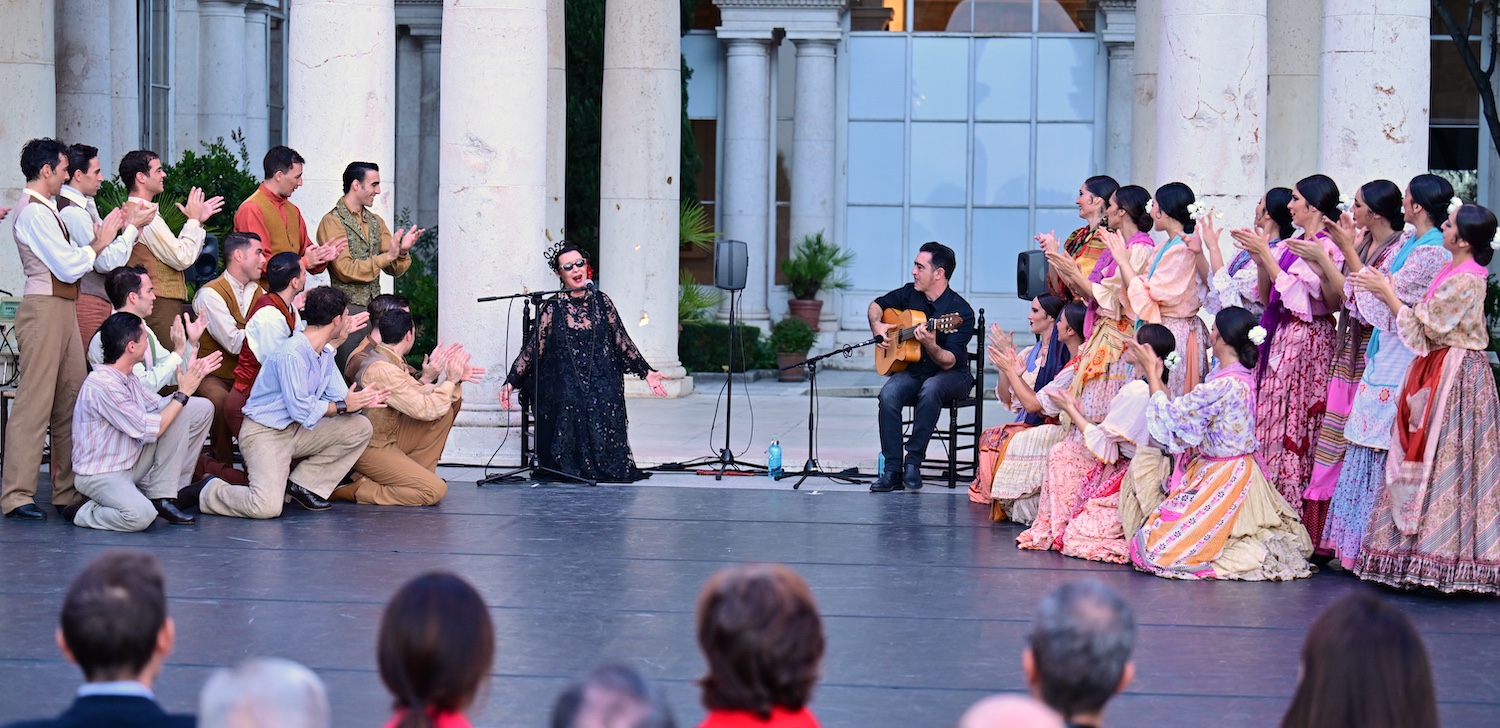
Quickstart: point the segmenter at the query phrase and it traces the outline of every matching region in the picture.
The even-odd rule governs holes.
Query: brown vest
[[[233,382],[239,356],[228,354],[206,328],[199,342],[199,357],[205,357],[215,352],[224,352],[223,360],[220,367],[211,374],[228,382]],[[206,286],[212,291],[220,296],[225,302],[238,330],[242,330],[246,327],[248,313],[242,314],[231,284],[225,273]],[[257,300],[266,293],[260,285],[251,283],[256,287],[255,295],[252,300]],[[242,342],[242,347],[248,346]]]
[[[131,250],[127,265],[140,267],[146,270],[154,285],[157,298],[165,298],[186,301],[187,295],[184,273],[173,268],[160,260],[143,240],[139,238]]]
[[[107,294],[104,286],[105,276],[94,270],[90,270],[77,282],[82,293],[88,295],[107,300]],[[67,208],[77,206],[70,198],[60,194],[56,199],[59,212]]]
[[[76,301],[79,294],[79,283],[63,283],[52,273],[51,278],[51,295],[60,298]],[[71,243],[71,237],[68,229],[58,214],[49,208],[50,212],[58,224],[65,240]]]
[[[234,390],[248,392],[256,379],[262,365],[247,341],[241,348],[234,374]],[[262,308],[273,307],[282,313],[290,329],[295,333],[296,320],[295,315],[289,306],[276,293],[266,293],[257,299],[247,314],[252,317]]]

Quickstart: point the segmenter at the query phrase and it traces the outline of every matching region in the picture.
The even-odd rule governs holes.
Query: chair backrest
[[[986,330],[985,309],[981,308],[977,310],[976,323],[976,331],[970,356],[969,364],[974,385],[974,389],[962,403],[966,406],[982,402],[985,389],[984,382],[986,342],[987,334]]]

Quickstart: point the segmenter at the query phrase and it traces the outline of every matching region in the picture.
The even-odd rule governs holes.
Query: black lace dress
[[[535,406],[537,450],[541,466],[604,482],[630,482],[647,476],[635,467],[627,435],[627,416],[624,397],[624,373],[645,377],[652,370],[629,336],[611,299],[600,291],[580,296],[560,296],[542,302],[536,323],[505,381]]]

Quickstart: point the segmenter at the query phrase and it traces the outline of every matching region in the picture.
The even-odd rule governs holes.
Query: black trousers
[[[899,471],[903,462],[903,456],[918,462],[924,457],[939,416],[947,405],[967,394],[972,386],[972,377],[966,367],[952,369],[924,377],[906,371],[898,372],[888,378],[879,395],[879,414],[878,423],[882,450],[888,470]],[[903,448],[902,416],[904,406],[915,405],[912,431]]]

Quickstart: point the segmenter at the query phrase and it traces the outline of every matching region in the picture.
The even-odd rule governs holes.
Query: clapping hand
[[[1333,266],[1331,259],[1323,245],[1315,240],[1308,240],[1292,238],[1285,241],[1286,246],[1299,257],[1308,262],[1325,269]]]
[[[1351,213],[1345,212],[1336,221],[1324,216],[1325,230],[1336,245],[1341,249],[1346,251],[1353,250],[1357,238],[1361,231],[1356,226]]]
[[[208,373],[216,369],[222,362],[222,353],[215,352],[209,356],[202,358],[194,358],[188,365],[186,369],[178,375],[178,387],[181,392],[188,395],[194,394],[196,390]]]
[[[157,213],[158,209],[157,204],[136,200],[129,200],[119,209],[123,209],[129,224],[139,229],[143,229],[151,224]]]
[[[1369,292],[1385,298],[1394,298],[1394,288],[1391,278],[1379,270],[1367,266],[1359,271],[1348,276],[1348,280],[1355,288]]]
[[[1044,253],[1056,253],[1059,249],[1059,245],[1054,231],[1047,233],[1040,233],[1033,237],[1039,244]]]
[[[202,224],[222,209],[224,202],[221,196],[205,199],[205,194],[201,188],[195,187],[190,190],[186,205],[182,203],[177,203],[178,208],[187,218],[195,220]]]
[[[439,342],[432,352],[424,356],[421,373],[422,381],[435,382],[437,378],[445,369],[447,360],[457,344],[449,345]]]
[[[369,314],[366,310],[365,312],[346,315],[345,334],[346,337],[355,332],[366,328],[369,322]]]
[[[1133,339],[1127,339],[1124,346],[1131,352],[1136,364],[1145,376],[1146,381],[1153,386],[1160,383],[1163,370],[1165,365],[1157,355],[1154,349],[1142,345]]]
[[[1014,353],[1013,335],[1005,331],[997,324],[990,324],[990,341],[986,348],[987,356],[990,362],[1000,368],[1002,359],[1007,358]]]
[[[95,226],[95,236],[92,246],[96,253],[111,243],[120,233],[126,222],[124,209],[116,208],[103,218],[101,222]]]
[[[401,230],[398,229],[392,240],[397,243],[397,250],[399,255],[407,255],[421,237],[427,231],[424,229],[418,229],[414,224],[411,228],[407,229],[403,235]]]
[[[384,408],[389,394],[388,390],[377,388],[363,388],[357,387],[348,393],[345,400],[345,404],[347,412],[353,412],[366,409]]]
[[[1260,259],[1263,264],[1270,264],[1275,262],[1269,261],[1270,253],[1270,237],[1266,232],[1251,228],[1232,229],[1231,233],[1236,248],[1247,252],[1253,257]]]

